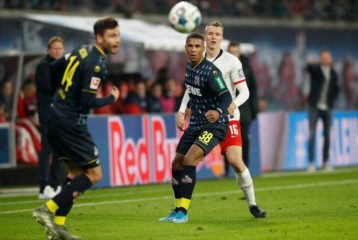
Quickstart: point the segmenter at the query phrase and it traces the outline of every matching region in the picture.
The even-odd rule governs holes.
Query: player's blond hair
[[[52,37],[48,40],[47,49],[50,49],[53,43],[57,42],[61,42],[63,46],[64,44],[64,39],[62,37],[58,36],[54,36]]]
[[[206,33],[209,26],[220,27],[222,30],[223,35],[224,33],[224,28],[221,22],[219,21],[212,21],[208,23],[205,28],[204,33]]]

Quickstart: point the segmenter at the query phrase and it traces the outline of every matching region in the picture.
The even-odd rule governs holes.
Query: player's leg
[[[248,121],[244,122],[240,121],[241,130],[242,144],[242,157],[244,162],[247,167],[249,167],[249,158],[250,140],[250,122]]]
[[[164,222],[171,222],[173,219],[177,211],[179,210],[181,198],[181,179],[183,171],[183,163],[184,155],[177,153],[176,154],[172,163],[172,176],[171,183],[173,191],[174,197],[174,201],[175,209],[171,211],[169,215],[166,216],[159,219],[159,221]]]
[[[254,186],[252,178],[249,170],[244,163],[241,157],[242,151],[241,147],[237,146],[231,146],[227,147],[225,155],[233,168],[236,176],[237,182],[244,194],[248,204],[250,212],[254,217],[258,218],[262,218],[266,217],[266,212],[259,207],[256,203],[255,197]]]
[[[183,171],[181,181],[182,186],[181,189],[181,196],[180,207],[173,220],[174,223],[184,223],[188,221],[188,216],[187,212],[189,208],[193,191],[196,183],[196,167],[199,162],[203,159],[205,155],[209,153],[221,140],[225,138],[227,129],[226,127],[222,127],[224,128],[206,129],[202,130],[195,140],[194,144],[192,144],[189,150],[186,154],[184,158],[183,165]]]
[[[55,196],[55,192],[53,188],[49,185],[49,170],[50,160],[49,158],[51,151],[50,147],[47,141],[48,131],[48,127],[47,123],[43,122],[45,123],[41,123],[40,129],[41,137],[41,149],[39,155],[39,162],[38,166],[39,174],[39,191],[38,198],[41,199],[50,199]]]
[[[183,172],[183,165],[184,155],[177,153],[172,163],[172,188],[174,193],[175,199],[175,210],[178,210],[179,206],[180,208],[181,190],[181,179]]]
[[[221,143],[222,150],[235,172],[237,182],[243,192],[248,203],[249,209],[252,215],[256,217],[261,217],[261,218],[266,216],[266,212],[258,207],[256,203],[255,197],[254,186],[252,178],[249,170],[245,164],[242,158],[242,147],[241,130],[241,126],[239,121],[230,121],[229,124],[230,125],[228,133],[225,139]]]
[[[62,151],[59,152],[66,153],[66,157],[61,157],[68,162],[66,162],[69,170],[68,179],[73,179],[65,186],[64,186],[60,193],[46,203],[46,206],[50,212],[55,213],[55,216],[53,220],[53,226],[49,225],[47,226],[48,236],[64,240],[69,239],[81,239],[71,235],[64,226],[68,215],[76,198],[83,193],[102,178],[102,174],[97,149],[90,135],[87,130],[86,126],[73,128],[69,127],[65,128],[58,128],[58,130],[51,132],[51,136],[56,136],[54,135],[57,131],[57,144],[53,144],[54,140],[50,142]]]
[[[74,201],[67,201],[67,199],[74,199],[71,197],[67,197],[71,194],[67,193],[69,192],[71,184],[64,186],[59,194],[52,199],[46,202],[46,204],[37,209],[33,210],[33,216],[45,229],[49,238],[52,239],[80,239],[80,238],[73,236],[68,233],[64,227],[66,217],[68,213],[72,207]],[[67,164],[69,169],[68,178],[75,179],[79,176],[84,173],[83,169],[79,168],[71,162]],[[66,238],[62,237],[66,234]]]
[[[67,176],[67,171],[65,168],[65,164],[61,161],[59,159],[57,155],[55,154],[51,154],[52,156],[52,160],[49,168],[49,182],[51,187],[55,190],[56,194],[58,194],[61,190],[63,184],[64,186],[64,181],[68,181],[69,181],[66,177],[66,180],[65,180],[65,176]]]
[[[329,159],[329,155],[330,139],[330,130],[332,118],[332,113],[330,110],[326,110],[321,112],[321,116],[323,124],[324,133],[324,137],[323,156],[323,169],[328,171],[333,170],[332,165],[328,163]]]
[[[184,158],[183,167],[183,172],[180,180],[181,182],[181,195],[180,206],[173,220],[174,223],[183,223],[188,221],[188,216],[187,212],[189,208],[192,196],[193,191],[196,183],[196,167],[198,163],[202,160],[205,155],[205,153],[203,149],[194,143]]]
[[[181,137],[176,150],[176,154],[173,160],[172,165],[172,180],[171,182],[174,195],[175,207],[175,209],[168,215],[159,219],[159,221],[166,222],[171,222],[173,219],[180,206],[181,200],[182,183],[181,180],[183,172],[183,165],[184,157],[188,151],[191,146],[194,142],[196,138],[197,134],[189,129],[187,129]]]
[[[312,172],[315,171],[314,160],[314,153],[315,143],[316,131],[316,127],[318,119],[318,109],[312,108],[314,107],[309,107],[308,115],[309,125],[309,166],[308,171]]]
[[[60,193],[51,200],[46,203],[46,205],[51,212],[55,211],[54,224],[55,228],[58,234],[63,239],[79,239],[81,238],[72,235],[66,230],[65,225],[66,219],[76,199],[94,184],[98,182],[102,177],[101,166],[96,166],[92,168],[85,169],[81,167],[79,167],[74,163],[69,163],[69,173],[68,177],[73,179],[70,184],[66,185]]]

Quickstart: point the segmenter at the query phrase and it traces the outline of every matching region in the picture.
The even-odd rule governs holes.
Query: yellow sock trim
[[[181,199],[179,198],[175,198],[175,207],[178,208],[181,206]]]
[[[66,217],[64,216],[55,216],[54,219],[54,223],[58,225],[64,225],[66,220]]]
[[[49,200],[46,204],[47,208],[51,211],[49,212],[55,213],[59,207],[53,200]]]
[[[181,198],[180,208],[181,207],[182,207],[187,210],[189,209],[190,201],[192,200],[185,198]]]

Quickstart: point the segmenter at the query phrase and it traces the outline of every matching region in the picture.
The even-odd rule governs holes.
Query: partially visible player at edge
[[[205,56],[207,60],[215,64],[221,71],[225,82],[231,94],[233,101],[230,106],[229,113],[229,127],[227,136],[220,144],[223,153],[227,158],[230,164],[234,169],[238,185],[241,187],[247,201],[250,213],[256,218],[266,218],[266,211],[263,210],[256,204],[253,181],[249,171],[242,159],[242,145],[240,121],[240,113],[238,107],[244,103],[249,97],[249,90],[246,83],[245,77],[240,60],[236,57],[220,48],[220,45],[223,40],[224,29],[221,23],[217,21],[213,21],[206,26],[204,35],[207,49],[206,50]],[[188,94],[185,92],[177,117],[177,125],[179,129],[183,130],[185,113],[189,99]],[[235,93],[239,91],[238,95]]]
[[[204,41],[204,37],[198,33],[193,33],[188,35],[185,46],[186,54],[190,60],[187,64],[185,70],[185,83],[187,92],[190,96],[190,100],[192,112],[188,128],[184,132],[179,142],[176,150],[176,154],[172,163],[172,174],[173,172],[172,185],[176,201],[176,211],[173,211],[169,218],[167,217],[161,218],[160,221],[171,221],[175,223],[184,223],[188,221],[188,211],[192,195],[196,182],[196,166],[217,144],[225,138],[228,126],[227,110],[232,100],[231,96],[223,79],[220,71],[214,64],[206,60],[203,54],[205,50]],[[207,115],[213,116],[209,122],[207,119]]]
[[[120,33],[118,23],[114,18],[108,17],[97,20],[94,25],[95,45],[82,45],[74,49],[70,54],[55,62],[54,66],[61,78],[61,84],[54,95],[51,107],[49,121],[49,141],[54,152],[58,154],[60,160],[63,160],[67,164],[69,172],[66,179],[67,184],[65,184],[61,192],[42,206],[33,211],[33,216],[45,229],[47,233],[48,239],[62,240],[75,239],[81,239],[80,237],[74,236],[69,233],[64,226],[66,218],[70,211],[76,198],[94,184],[101,180],[102,173],[97,149],[87,128],[87,116],[91,108],[95,108],[114,103],[119,98],[119,91],[115,86],[112,89],[109,96],[102,98],[96,98],[96,92],[106,78],[107,73],[106,64],[106,60],[107,54],[115,54],[119,52],[120,42]]]

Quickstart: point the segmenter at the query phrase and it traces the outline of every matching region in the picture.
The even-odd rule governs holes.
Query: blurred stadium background
[[[100,16],[111,15],[118,17],[123,36],[120,54],[110,58],[109,67],[113,83],[119,86],[122,94],[120,102],[110,108],[97,110],[89,120],[89,127],[99,147],[105,177],[99,186],[118,186],[168,182],[170,175],[170,165],[180,133],[175,129],[174,107],[163,109],[163,113],[140,112],[131,116],[122,103],[137,81],[145,80],[148,87],[156,81],[162,85],[164,98],[179,102],[183,91],[184,67],[186,60],[183,50],[185,36],[174,31],[168,26],[167,15],[170,9],[177,1],[154,0],[150,1],[130,0],[75,1],[57,0],[42,1],[0,0],[0,80],[1,92],[6,98],[6,114],[0,126],[0,187],[20,185],[37,185],[36,167],[39,149],[39,136],[37,128],[26,117],[20,117],[19,104],[23,102],[22,83],[28,79],[33,79],[36,66],[46,52],[47,40],[54,35],[61,35],[65,40],[65,50],[69,51],[78,44],[92,42],[92,22]],[[308,128],[306,110],[307,104],[308,78],[304,69],[308,60],[318,61],[320,49],[327,48],[333,53],[334,67],[339,74],[340,94],[335,108],[330,155],[334,167],[358,166],[358,53],[357,49],[358,35],[358,1],[349,0],[279,0],[275,1],[265,0],[197,0],[192,2],[198,6],[203,15],[202,31],[205,23],[215,19],[222,21],[225,27],[225,39],[243,42],[243,52],[249,56],[256,76],[261,111],[251,130],[252,136],[250,168],[255,177],[265,172],[303,170],[308,167]],[[216,178],[222,176],[223,168],[220,150],[216,149],[198,169],[198,177],[203,178]],[[321,152],[323,141],[321,124],[318,128],[315,164],[321,166]],[[103,95],[109,89],[104,86]]]

